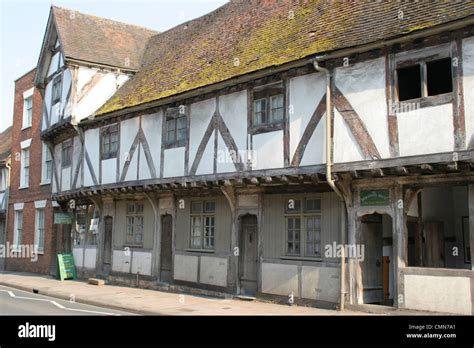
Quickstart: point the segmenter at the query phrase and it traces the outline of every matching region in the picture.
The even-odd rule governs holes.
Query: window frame
[[[71,166],[72,164],[73,150],[73,139],[67,139],[61,143],[61,168],[66,168]],[[69,155],[68,158],[65,154],[66,152],[65,149]]]
[[[26,96],[24,96],[23,101],[23,118],[22,129],[30,128],[32,126],[33,110],[33,94]],[[27,105],[27,101],[30,101],[31,104],[29,108]]]
[[[59,76],[54,77],[52,81],[51,94],[51,105],[53,106],[57,104],[57,103],[61,101],[62,93],[62,74],[57,75]],[[57,89],[57,93],[54,91],[56,91],[55,87],[58,86]]]
[[[323,258],[322,246],[323,226],[324,217],[323,216],[323,197],[315,196],[305,197],[285,198],[283,235],[283,254],[282,258],[295,258],[302,259],[319,260]],[[319,219],[319,240],[315,239],[311,242],[313,246],[319,244],[319,254],[308,254],[308,225],[307,221],[314,218]],[[289,240],[289,219],[299,219],[299,240],[297,241],[295,237],[295,232],[293,232],[293,239]],[[313,200],[319,201],[319,209],[310,210],[306,208],[306,201]],[[300,202],[299,207],[292,210],[288,209],[290,199]],[[295,243],[299,243],[299,253],[294,252],[295,250]],[[289,252],[289,242],[293,243],[293,252]],[[291,228],[296,230],[296,224],[294,221]],[[314,230],[318,233],[317,229]]]
[[[41,184],[50,184],[52,179],[53,169],[53,160],[51,152],[49,148],[46,143],[43,142],[42,145],[43,145],[42,160],[42,171]],[[49,172],[48,170],[49,167]]]
[[[257,134],[281,130],[284,130],[288,116],[286,111],[287,109],[287,95],[286,91],[287,87],[284,80],[269,84],[255,87],[249,91],[251,97],[249,111],[250,113],[249,118],[251,126],[251,130],[252,134]],[[265,108],[266,122],[262,123],[257,123],[256,116],[257,113],[256,108],[256,103],[265,100]],[[276,97],[281,97],[282,99],[282,106],[277,108],[272,108],[272,100]],[[273,110],[279,110],[282,109],[282,119],[273,120]],[[263,111],[259,112],[263,114]]]
[[[450,49],[447,47],[437,47],[427,50],[414,52],[407,55],[403,55],[399,57],[395,57],[392,73],[393,85],[392,100],[401,106],[404,104],[412,104],[416,103],[420,107],[427,107],[445,104],[453,102],[454,98],[455,80],[454,82],[455,68],[452,63],[453,58]],[[428,63],[448,58],[451,60],[451,90],[453,91],[435,95],[428,95],[427,64]],[[421,97],[403,100],[400,100],[398,74],[398,70],[400,69],[412,67],[418,65],[420,65]],[[393,112],[395,113],[404,112],[394,110]]]
[[[20,188],[25,188],[29,187],[30,172],[31,160],[31,146],[28,146],[21,149],[21,171],[20,180],[21,178]]]
[[[187,143],[189,135],[189,117],[187,111],[187,107],[183,105],[179,107],[171,107],[166,110],[164,119],[163,130],[163,144],[165,149],[183,147],[185,147]],[[173,124],[173,139],[170,140],[168,137],[169,133],[169,124]],[[184,129],[184,138],[178,139],[179,129]],[[180,120],[184,120],[185,127],[178,127]]]
[[[125,218],[125,241],[124,245],[127,246],[141,248],[143,247],[143,243],[145,222],[145,203],[141,201],[128,201],[125,207],[126,211]],[[138,244],[136,241],[136,236],[138,232],[136,229],[138,225],[137,222],[137,218],[141,219],[141,234],[140,241]],[[129,219],[131,218],[133,219],[132,230],[131,234],[129,232]],[[133,206],[133,212],[129,212],[129,206]],[[141,207],[141,211],[138,210],[137,207]],[[132,239],[129,239],[130,234]]]
[[[34,238],[35,242],[35,251],[40,254],[44,254],[44,248],[45,226],[45,208],[35,208],[35,234]],[[41,213],[43,215],[42,218],[42,229],[39,223],[40,221],[40,217]]]
[[[23,232],[24,214],[23,209],[16,209],[14,210],[15,214],[14,227],[13,243],[13,247],[14,251],[20,251],[20,246],[22,243]],[[21,221],[21,224],[18,223]]]
[[[193,251],[208,252],[214,252],[215,248],[216,234],[216,209],[217,205],[215,200],[209,199],[211,200],[192,200],[190,203],[190,213],[189,244],[189,249]],[[200,222],[200,229],[198,238],[194,233],[195,232],[194,223],[198,218]],[[199,211],[193,211],[193,204],[195,204],[200,202],[200,207]],[[213,209],[206,209],[206,204],[210,202],[213,206]],[[199,240],[199,245],[193,242],[197,237]],[[207,228],[210,228],[211,233],[206,231]],[[206,244],[206,239],[213,242],[207,243]],[[209,219],[209,225],[207,225],[207,219]],[[206,237],[206,233],[208,233],[208,237]]]
[[[117,158],[118,154],[120,150],[120,129],[119,124],[114,124],[101,128],[100,133],[100,150],[101,160],[111,159],[113,158]],[[108,137],[108,142],[109,150],[106,152],[104,149],[105,143],[106,145],[105,138]],[[114,151],[112,151],[112,143],[116,143],[116,147]],[[116,141],[114,142],[112,140],[113,134],[116,134]]]

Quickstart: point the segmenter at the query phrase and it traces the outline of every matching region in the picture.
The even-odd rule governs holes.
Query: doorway
[[[172,282],[172,216],[168,214],[161,216],[161,242],[160,265],[160,280],[163,282]]]
[[[106,216],[104,220],[104,238],[103,261],[103,272],[108,275],[111,269],[112,243],[113,220],[114,219],[110,216]]]
[[[257,217],[254,215],[246,215],[241,218],[240,247],[241,251],[239,255],[239,262],[240,268],[239,272],[241,295],[247,295],[254,296],[257,291],[258,256],[258,226]]]
[[[390,215],[373,213],[375,214],[366,215],[362,217],[361,244],[364,248],[364,258],[361,264],[363,291],[363,302],[368,304],[393,305],[393,272],[392,249],[392,220]]]

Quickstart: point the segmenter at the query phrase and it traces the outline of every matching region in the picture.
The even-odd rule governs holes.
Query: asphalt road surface
[[[54,298],[12,288],[4,286],[0,286],[0,315],[103,315],[107,316],[128,315],[133,315],[132,313],[84,304]]]

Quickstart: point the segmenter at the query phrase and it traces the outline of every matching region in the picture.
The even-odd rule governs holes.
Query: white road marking
[[[56,306],[61,309],[72,311],[84,312],[89,313],[99,314],[106,315],[120,316],[120,314],[106,312],[87,310],[82,309],[68,308],[64,306],[53,300],[44,299],[38,298],[33,298],[20,296],[16,296],[13,291],[5,290],[0,289],[1,292],[5,292],[9,294],[12,298],[29,300],[40,301],[45,301],[50,303]]]

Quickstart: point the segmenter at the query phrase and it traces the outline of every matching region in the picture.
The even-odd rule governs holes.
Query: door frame
[[[257,213],[251,212],[246,212],[239,215],[238,220],[238,241],[239,253],[237,265],[237,275],[238,293],[242,295],[241,277],[243,269],[243,264],[242,260],[243,256],[243,230],[243,219],[246,217],[254,217],[256,222],[257,243],[256,248],[257,265],[256,266],[256,294],[260,292],[261,286],[261,261],[260,257],[261,253],[261,232],[260,228],[261,226],[259,216]]]
[[[160,239],[159,244],[160,248],[159,252],[158,269],[158,280],[163,281],[161,276],[162,260],[163,236],[163,217],[168,215],[171,219],[170,232],[171,233],[170,238],[170,258],[171,256],[170,265],[171,269],[170,270],[170,276],[169,283],[173,282],[174,278],[174,233],[175,216],[169,212],[165,212],[160,214],[159,218],[160,224],[159,226],[160,230]]]

